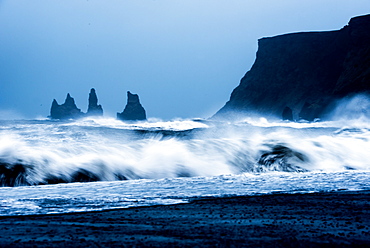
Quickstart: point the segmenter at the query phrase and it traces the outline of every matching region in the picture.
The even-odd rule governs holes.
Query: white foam
[[[81,126],[102,127],[106,127],[118,129],[139,130],[160,130],[181,131],[190,130],[198,128],[208,128],[209,126],[203,123],[197,121],[189,120],[180,120],[164,121],[157,119],[149,119],[148,121],[126,122],[112,118],[87,117],[89,118],[84,118],[76,121],[64,124],[66,126]]]
[[[122,175],[128,179],[173,177],[182,176],[215,176],[223,174],[235,174],[247,171],[252,171],[262,154],[271,151],[275,145],[282,145],[308,158],[302,161],[293,157],[287,158],[287,162],[310,171],[341,171],[349,168],[359,170],[369,170],[370,131],[366,128],[358,128],[359,124],[348,122],[344,128],[329,127],[313,128],[306,123],[295,123],[299,128],[271,123],[269,127],[265,127],[246,125],[226,125],[206,128],[201,132],[185,137],[170,136],[165,138],[161,133],[144,135],[122,132],[121,127],[113,128],[118,125],[137,125],[146,130],[156,126],[169,129],[202,127],[203,123],[191,121],[179,121],[152,123],[144,124],[151,126],[145,129],[142,123],[128,124],[114,120],[109,128],[110,119],[83,119],[76,122],[62,122],[40,121],[36,123],[32,122],[17,122],[5,125],[0,128],[0,161],[10,165],[19,164],[25,164],[28,182],[37,184],[45,182],[49,176],[69,178],[79,170],[88,171],[99,177],[100,180],[116,180],[116,175]],[[330,122],[323,124],[329,126]]]
[[[148,179],[108,182],[76,183],[5,188],[0,188],[0,194],[3,198],[0,202],[0,215],[48,214],[53,213],[62,213],[99,210],[163,204],[172,204],[188,202],[191,198],[206,197],[239,196],[246,195],[274,193],[278,192],[297,193],[303,193],[339,190],[370,190],[370,185],[369,181],[370,171],[344,171],[340,172],[317,172],[295,173],[274,172],[257,174],[226,175],[206,177]]]

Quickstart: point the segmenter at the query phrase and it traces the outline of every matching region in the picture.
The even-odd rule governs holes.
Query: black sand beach
[[[370,247],[370,191],[350,192],[338,192],[306,194],[280,194],[243,197],[237,197],[195,200],[189,204],[145,207],[98,212],[34,216],[0,217],[0,247]]]

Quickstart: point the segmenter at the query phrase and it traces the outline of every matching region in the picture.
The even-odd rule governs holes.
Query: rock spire
[[[87,115],[92,116],[102,116],[103,114],[103,110],[101,105],[98,105],[98,100],[95,89],[93,88],[90,90],[88,102],[88,106]]]
[[[140,105],[139,96],[136,94],[132,94],[129,90],[127,93],[127,104],[123,112],[121,113],[117,113],[117,118],[121,120],[128,121],[142,120],[146,120],[146,114],[145,110],[141,104]]]
[[[55,119],[68,119],[81,117],[83,114],[80,109],[78,109],[73,98],[71,97],[69,93],[68,93],[64,103],[60,105],[59,105],[55,99],[53,100],[50,113],[50,118]]]

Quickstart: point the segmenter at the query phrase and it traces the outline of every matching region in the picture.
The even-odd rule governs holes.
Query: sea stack
[[[294,121],[293,116],[292,109],[288,107],[285,107],[282,114],[282,118],[283,120]]]
[[[90,91],[89,95],[88,104],[88,109],[86,114],[89,116],[102,116],[103,114],[103,110],[101,105],[98,105],[98,100],[95,89],[93,87]]]
[[[335,106],[335,103],[339,100],[359,93],[370,94],[370,14],[352,18],[348,25],[339,30],[320,32],[305,32],[288,34],[267,38],[263,38],[258,41],[258,49],[255,62],[252,67],[241,80],[239,85],[233,91],[229,100],[222,109],[217,112],[214,118],[233,118],[242,115],[254,115],[281,119],[283,112],[285,112],[284,119],[290,119],[289,109],[284,110],[287,105],[292,111],[293,119],[303,119],[312,121],[318,118],[325,119]]]
[[[146,114],[145,110],[141,104],[140,105],[139,96],[136,94],[132,94],[129,90],[127,93],[127,104],[123,112],[121,113],[117,113],[117,119],[119,119],[125,121],[127,121],[146,120]]]
[[[83,114],[80,109],[78,109],[73,98],[71,97],[69,93],[68,93],[66,98],[64,104],[59,105],[55,99],[53,100],[50,113],[50,118],[55,119],[65,119],[78,118],[82,116]]]

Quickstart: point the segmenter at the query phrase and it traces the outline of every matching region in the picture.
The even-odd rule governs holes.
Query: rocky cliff
[[[64,103],[60,105],[58,103],[55,99],[53,100],[50,112],[50,114],[49,118],[56,119],[73,119],[80,118],[87,115],[90,116],[102,116],[103,114],[103,110],[101,105],[98,105],[98,100],[95,89],[93,87],[90,91],[89,95],[88,104],[88,110],[86,114],[82,112],[77,107],[74,100],[70,95],[68,92],[66,99]]]
[[[127,104],[123,112],[121,113],[117,113],[117,118],[121,120],[146,120],[146,114],[145,110],[141,104],[140,105],[139,97],[137,94],[133,94],[128,91],[127,94]]]
[[[82,116],[83,114],[80,109],[78,109],[73,98],[71,97],[69,93],[68,93],[64,103],[60,105],[59,105],[55,99],[53,100],[50,113],[50,118],[55,119],[64,119],[77,118]]]
[[[301,119],[312,120],[316,118],[325,118],[326,113],[332,108],[336,100],[358,93],[370,93],[370,15],[356,17],[351,19],[348,25],[340,30],[323,32],[310,32],[287,34],[269,38],[263,38],[258,41],[258,49],[255,62],[252,67],[241,80],[239,86],[234,89],[229,100],[223,108],[218,111],[214,117],[229,117],[237,112],[282,118],[283,111],[286,119],[291,119],[287,115],[287,107],[292,111],[293,119]]]
[[[95,89],[93,87],[90,91],[89,95],[88,104],[88,109],[86,114],[90,116],[102,116],[103,114],[103,110],[101,105],[98,105],[98,100]]]

